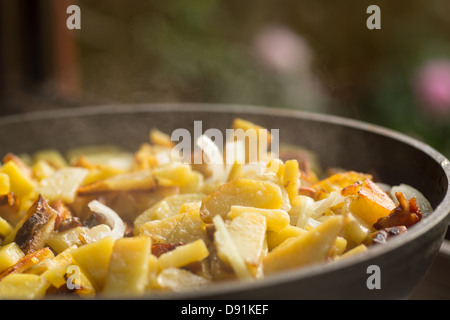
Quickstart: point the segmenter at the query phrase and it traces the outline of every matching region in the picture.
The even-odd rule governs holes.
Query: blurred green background
[[[450,0],[374,1],[359,0],[327,1],[302,0],[256,1],[218,0],[136,0],[130,1],[108,0],[43,0],[37,1],[5,0],[1,2],[0,101],[1,115],[57,108],[65,108],[99,104],[170,102],[228,103],[287,108],[340,115],[379,124],[408,134],[425,141],[446,155],[450,157]],[[367,6],[377,4],[381,11],[381,30],[369,30],[366,26]],[[81,30],[67,30],[67,6],[77,4],[81,10]]]

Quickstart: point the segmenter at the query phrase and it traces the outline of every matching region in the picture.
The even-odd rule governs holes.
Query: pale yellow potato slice
[[[160,270],[171,268],[177,268],[185,266],[191,263],[201,261],[206,258],[210,254],[203,240],[200,239],[185,245],[178,246],[173,250],[162,254],[158,259],[158,266]]]
[[[291,238],[284,244],[272,250],[268,255],[263,258],[264,274],[270,274],[284,270],[302,267],[308,265],[315,263],[324,262],[329,252],[337,237],[341,232],[344,226],[345,217],[341,216],[332,216],[315,228],[304,235],[295,238]]]
[[[37,188],[37,192],[43,195],[44,198],[50,201],[53,200],[61,199],[67,203],[72,203],[74,200],[78,189],[87,175],[89,170],[82,168],[65,167],[56,171],[48,177],[41,180]]]
[[[54,257],[53,251],[46,247],[41,249],[25,255],[21,258],[14,264],[0,273],[0,282],[6,277],[12,274],[16,274],[25,272],[30,269],[37,265],[46,259],[50,259]]]
[[[146,222],[153,220],[161,220],[179,213],[180,209],[183,204],[193,202],[200,201],[206,196],[202,193],[190,193],[186,194],[177,194],[170,196],[166,197],[162,200],[157,203],[146,210],[134,220],[134,228],[137,230]]]
[[[281,179],[284,186],[289,196],[291,202],[298,196],[298,192],[301,184],[300,181],[300,176],[301,176],[299,168],[299,164],[297,160],[288,160],[284,163],[282,171],[283,173]]]
[[[1,272],[8,268],[12,266],[16,263],[25,255],[21,249],[20,249],[16,243],[12,242],[0,248],[0,272]]]
[[[283,195],[279,186],[272,182],[266,181],[247,179],[236,179],[222,185],[206,197],[203,201],[200,210],[200,214],[202,218],[206,223],[210,223],[215,215],[219,215],[226,220],[227,216],[232,206],[235,205],[271,209],[280,209],[283,204]]]
[[[90,281],[93,284],[96,291],[101,291],[105,283],[108,272],[108,268],[115,240],[109,236],[93,243],[87,244],[80,247],[73,251],[72,255],[77,265],[79,265]]]
[[[194,274],[187,270],[176,268],[168,268],[160,272],[157,277],[157,284],[160,289],[164,289],[169,290],[176,292],[198,289],[206,285],[210,284],[210,280],[198,275]]]
[[[38,275],[32,274],[24,274],[20,273],[18,274],[11,274],[4,278],[0,283],[0,298],[5,299],[36,299],[43,298],[50,284],[46,279]]]
[[[135,230],[135,235],[146,235],[151,237],[153,244],[166,243],[168,238],[177,225],[183,218],[185,214],[178,214],[180,215],[175,215],[162,220],[157,220],[149,221],[145,223],[137,230]]]
[[[148,277],[149,258],[151,247],[151,238],[143,236],[141,237],[134,237],[117,239],[115,242],[109,265],[108,272],[102,294],[108,295],[121,296],[139,295],[143,293],[147,285]]]
[[[281,244],[286,240],[293,237],[297,237],[305,234],[308,232],[304,229],[296,226],[291,225],[287,225],[286,227],[281,230],[277,232],[276,231],[268,230],[267,235],[267,242],[269,251],[270,251],[275,248]]]
[[[77,191],[79,195],[83,196],[94,195],[113,192],[122,192],[145,191],[151,191],[157,189],[157,181],[151,173],[150,171],[138,171],[134,172],[127,172],[122,174],[118,174],[108,178],[94,182],[90,184],[79,187]]]
[[[258,266],[261,260],[264,247],[264,242],[266,234],[266,218],[261,214],[254,212],[244,212],[228,223],[227,228],[228,232],[238,251],[245,263],[251,266]],[[216,238],[216,246],[218,251],[219,257],[226,261],[227,260],[226,255],[223,254],[221,250],[223,241],[220,237],[220,232]]]
[[[0,237],[5,237],[9,235],[13,230],[12,226],[6,220],[1,217],[0,218]]]
[[[230,219],[234,219],[242,214],[246,212],[254,212],[260,214],[266,218],[267,230],[275,231],[276,232],[280,231],[284,228],[289,225],[290,221],[289,214],[285,210],[279,209],[264,209],[252,207],[238,206],[232,206],[229,215]]]
[[[17,195],[21,199],[25,198],[34,192],[36,185],[36,181],[32,179],[28,173],[25,169],[17,164],[13,161],[7,161],[0,169],[0,173],[5,174],[9,177],[9,187],[10,191]]]
[[[228,261],[235,273],[238,278],[245,281],[253,280],[253,277],[246,264],[239,252],[229,232],[223,219],[220,215],[213,216],[213,223],[216,231],[214,232],[215,245],[219,258],[222,260]],[[221,252],[219,256],[219,251]]]

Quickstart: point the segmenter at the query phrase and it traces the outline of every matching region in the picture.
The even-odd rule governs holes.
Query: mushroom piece
[[[54,230],[55,225],[55,221],[59,213],[51,207],[43,197],[39,195],[37,200],[29,209],[23,223],[16,233],[14,240],[22,251],[26,254],[36,251],[44,247],[47,240]]]

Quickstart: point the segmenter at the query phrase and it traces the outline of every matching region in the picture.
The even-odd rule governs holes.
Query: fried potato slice
[[[266,218],[267,230],[269,230],[277,232],[288,226],[290,222],[290,217],[288,213],[284,210],[280,209],[264,209],[252,207],[239,206],[233,205],[230,210],[229,216],[230,220],[235,218],[246,212],[252,212],[260,214]]]
[[[85,178],[88,174],[88,170],[83,168],[68,167],[64,167],[56,171],[51,175],[47,178],[42,179],[37,187],[37,192],[41,194],[48,200],[54,200],[61,199],[67,203],[71,203],[74,201],[77,191],[77,190],[82,183]]]
[[[145,222],[153,220],[161,220],[179,213],[181,206],[185,203],[200,201],[206,196],[201,193],[189,193],[187,194],[178,194],[169,196],[160,201],[146,210],[134,220],[134,224],[135,230],[138,230]]]
[[[135,235],[146,235],[151,237],[152,243],[157,244],[162,243],[166,243],[168,238],[172,232],[179,222],[183,219],[184,215],[180,214],[181,215],[175,215],[162,220],[157,220],[149,221],[140,226],[138,230],[135,230]]]
[[[123,174],[128,171],[122,168],[104,164],[94,164],[90,162],[85,156],[80,156],[72,166],[82,168],[88,169],[89,171],[87,175],[83,181],[83,185],[87,185],[95,182],[107,179],[119,174]]]
[[[349,208],[352,213],[365,221],[368,225],[372,226],[381,218],[388,216],[396,206],[393,200],[375,183],[371,179],[366,179],[361,183],[352,184],[341,191],[342,196],[354,196],[354,200],[350,203]]]
[[[25,169],[14,161],[8,161],[1,167],[0,172],[5,174],[9,176],[10,186],[10,191],[17,195],[19,199],[26,198],[29,194],[34,192],[36,185],[36,181],[32,179],[31,174]]]
[[[169,268],[176,268],[183,267],[191,263],[201,261],[209,256],[209,252],[204,241],[200,239],[193,242],[189,243],[185,245],[178,246],[173,250],[166,252],[159,256],[158,261],[158,269],[163,270]]]
[[[0,272],[2,272],[16,263],[25,255],[15,242],[12,242],[0,248]]]
[[[368,248],[365,244],[361,244],[347,251],[341,255],[335,257],[335,260],[339,260],[345,258],[353,256],[353,255],[362,253],[367,251],[368,249]]]
[[[95,242],[81,246],[72,252],[72,255],[77,264],[86,275],[94,287],[96,291],[101,291],[105,283],[108,272],[108,268],[115,240],[110,237],[106,237]]]
[[[7,276],[11,274],[24,272],[29,269],[36,265],[45,259],[50,259],[54,257],[53,251],[46,247],[39,250],[27,254],[20,259],[13,265],[0,273],[0,281]]]
[[[345,223],[345,217],[336,215],[329,218],[324,222],[312,230],[303,235],[288,240],[268,253],[268,255],[263,258],[264,274],[270,274],[289,269],[296,268],[315,263],[323,262],[327,256],[338,235],[340,234]]]
[[[197,193],[200,191],[203,180],[203,176],[200,172],[193,170],[189,164],[185,163],[178,163],[173,162],[168,164],[156,167],[152,171],[153,176],[157,179],[160,184],[166,186],[178,186],[180,190],[180,193]]]
[[[215,229],[216,230],[214,234],[215,244],[217,255],[221,261],[227,261],[238,278],[245,281],[253,280],[253,277],[246,264],[239,252],[229,232],[223,219],[220,215],[217,215],[212,218]],[[220,247],[220,255],[219,252],[219,245]]]
[[[17,274],[11,274],[4,278],[0,283],[0,298],[5,299],[35,299],[44,298],[46,291],[51,284],[45,279],[38,275],[32,274],[23,274],[19,273]]]
[[[210,240],[206,231],[204,223],[200,216],[199,210],[201,205],[201,200],[196,202],[188,202],[183,204],[180,208],[179,214],[183,216],[182,218],[167,237],[167,243],[189,243],[199,239],[203,240],[209,246]]]
[[[230,181],[220,186],[203,200],[200,210],[200,214],[202,218],[206,223],[210,223],[215,215],[219,215],[226,220],[227,216],[233,205],[271,209],[280,209],[283,204],[283,195],[279,186],[274,183],[267,181],[248,179],[242,179],[244,178]]]
[[[229,222],[226,226],[228,233],[236,248],[239,254],[248,266],[253,275],[256,273],[257,267],[262,259],[265,241],[266,231],[266,217],[256,212],[247,211],[241,214]],[[216,248],[219,256],[225,262],[230,263],[228,256],[223,250],[226,246],[226,241],[223,237],[223,234],[219,232],[214,236]]]
[[[298,196],[299,192],[300,184],[301,186],[300,180],[301,174],[299,169],[299,165],[297,160],[287,160],[282,167],[282,171],[281,180],[289,196],[291,202]]]
[[[281,231],[276,231],[268,230],[267,235],[267,242],[269,251],[270,251],[275,248],[281,244],[286,240],[293,237],[297,237],[305,234],[308,232],[304,229],[296,226],[291,225],[287,225],[287,226],[280,230]]]
[[[48,178],[53,174],[55,173],[57,169],[45,160],[41,159],[40,159],[32,165],[31,169],[32,171],[33,177],[38,181]]]
[[[210,284],[209,280],[201,276],[194,274],[188,270],[177,268],[167,268],[159,273],[156,280],[157,284],[160,289],[170,290],[176,292],[185,291],[187,290],[198,289],[206,285]]]
[[[150,191],[157,189],[157,181],[150,171],[139,171],[127,173],[118,174],[103,180],[97,181],[87,185],[82,186],[78,188],[78,195],[83,196],[96,195],[105,193],[118,192]]]
[[[66,283],[66,279],[64,279],[65,271],[59,267],[67,266],[75,263],[71,254],[77,247],[75,244],[55,256],[54,258],[47,260],[48,262],[45,270],[40,274],[49,281],[57,288]]]
[[[110,233],[111,229],[108,225],[104,224],[100,224],[90,228],[84,227],[84,226],[72,228],[61,232],[57,232],[53,233],[51,237],[46,242],[49,247],[56,252],[60,253],[74,245],[79,246],[96,241],[102,238],[102,234]]]
[[[44,161],[48,163],[53,167],[56,169],[59,169],[68,166],[68,163],[64,156],[63,156],[59,150],[55,149],[44,149],[37,151],[33,156],[33,162],[36,163],[40,161]]]
[[[12,226],[4,219],[0,216],[0,237],[4,238],[5,237],[9,235],[13,230]]]
[[[144,236],[140,237],[134,237],[117,239],[114,245],[108,269],[108,273],[106,277],[106,281],[102,293],[109,296],[133,296],[142,294],[147,286],[148,276],[149,259],[151,244],[151,238]]]
[[[340,191],[342,189],[359,181],[361,182],[367,179],[372,179],[372,176],[368,174],[351,171],[346,171],[344,172],[340,172],[332,175],[325,179],[321,180],[313,185],[311,187],[317,190],[324,189],[327,193],[331,193],[333,191]]]
[[[10,191],[11,189],[11,185],[9,176],[5,173],[0,173],[0,196],[2,196],[7,195]]]
[[[40,275],[44,278],[53,286],[55,290],[66,290],[69,292],[85,297],[91,297],[95,296],[95,289],[85,274],[76,263],[71,253],[78,247],[73,245],[57,255],[53,258],[48,260],[48,268]]]
[[[139,229],[135,229],[135,235],[146,235],[151,237],[154,244],[162,244],[166,243],[170,244],[181,243],[188,243],[200,239],[201,239],[207,243],[210,242],[204,227],[204,223],[200,216],[199,210],[201,202],[197,201],[198,202],[188,202],[181,205],[178,213],[176,214],[160,220],[154,220],[146,222],[139,227]]]

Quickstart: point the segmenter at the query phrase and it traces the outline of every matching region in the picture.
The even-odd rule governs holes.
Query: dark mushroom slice
[[[26,254],[36,251],[44,247],[46,242],[51,235],[53,233],[58,212],[51,207],[43,197],[39,195],[35,203],[31,206],[24,219],[23,223],[16,233],[14,240],[22,251]]]

